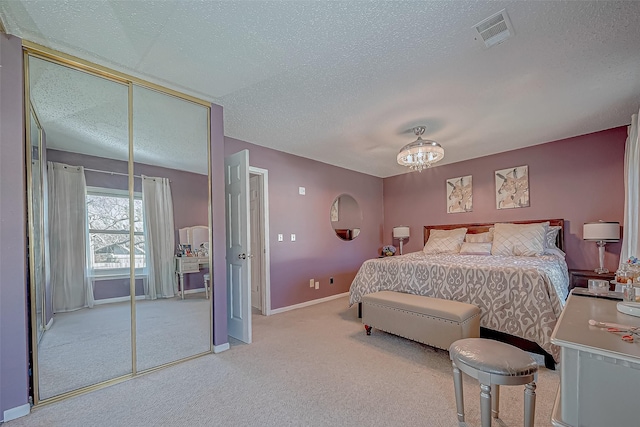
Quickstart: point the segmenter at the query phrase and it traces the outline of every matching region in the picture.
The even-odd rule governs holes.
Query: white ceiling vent
[[[514,34],[512,26],[505,9],[495,14],[475,25],[474,28],[480,37],[476,36],[476,40],[481,40],[487,48],[501,43],[512,36]]]

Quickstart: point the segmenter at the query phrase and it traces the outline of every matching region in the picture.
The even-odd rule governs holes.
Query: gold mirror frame
[[[29,57],[39,58],[62,66],[81,71],[128,86],[128,128],[129,142],[128,166],[129,216],[133,218],[134,180],[133,95],[133,84],[203,106],[207,109],[207,136],[208,228],[212,231],[211,187],[211,103],[153,83],[62,53],[28,41],[23,39],[24,88],[25,112],[24,110],[27,185],[30,198],[32,186],[30,117],[32,109],[30,101]],[[37,325],[37,316],[35,292],[37,291],[35,281],[29,281],[32,334],[30,340],[32,348],[31,359],[34,406],[52,403],[71,397],[93,391],[134,377],[208,354],[213,353],[213,297],[209,304],[209,347],[208,351],[140,371],[137,369],[136,350],[136,307],[135,298],[131,298],[131,356],[132,368],[131,373],[44,399],[40,399],[39,390],[38,335],[34,329]],[[134,261],[135,251],[130,251],[130,270],[129,275],[130,295],[135,296],[135,265]],[[31,242],[34,238],[32,203],[27,199],[27,212],[29,221],[28,236]],[[30,277],[34,277],[35,267],[33,261],[33,245],[29,245],[30,256],[29,265]],[[129,241],[132,248],[134,239],[134,227],[130,227]],[[209,251],[209,265],[213,266],[212,251]],[[210,234],[209,247],[213,247]]]

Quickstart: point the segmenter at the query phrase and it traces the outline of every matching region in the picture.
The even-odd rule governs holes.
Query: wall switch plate
[[[295,234],[291,234],[291,241],[294,242],[296,241],[296,236]]]
[[[330,282],[328,283],[333,284],[334,284],[334,278],[332,277],[330,277]]]
[[[282,242],[283,240],[283,234],[278,234],[278,242]]]
[[[310,279],[309,284],[312,289],[314,286],[314,279]]]
[[[315,289],[319,289],[320,282],[319,284],[319,282],[315,282]]]
[[[305,187],[299,187],[299,195],[305,195],[306,191]]]

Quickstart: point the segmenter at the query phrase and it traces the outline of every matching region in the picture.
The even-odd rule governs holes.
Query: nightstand
[[[575,287],[579,287],[588,288],[588,280],[593,279],[610,281],[615,279],[615,272],[611,272],[602,274],[597,273],[592,270],[569,270],[569,291]],[[610,290],[614,290],[616,285],[610,283]]]

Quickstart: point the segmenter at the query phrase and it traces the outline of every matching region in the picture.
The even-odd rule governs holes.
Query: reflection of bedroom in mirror
[[[24,81],[32,104],[27,106],[30,122],[27,127],[29,202],[30,291],[32,311],[35,403],[107,382],[211,351],[211,302],[205,287],[209,263],[209,252],[200,250],[196,270],[185,273],[182,282],[176,260],[180,228],[201,225],[198,235],[203,250],[209,244],[208,111],[205,105],[135,84],[118,75],[103,77],[74,68],[72,61],[58,61],[44,54],[28,55]],[[130,95],[134,101],[130,112]]]
[[[358,203],[351,195],[345,194],[341,194],[333,200],[330,210],[330,217],[331,225],[337,237],[343,240],[354,240],[360,233],[362,222],[362,213]]]

